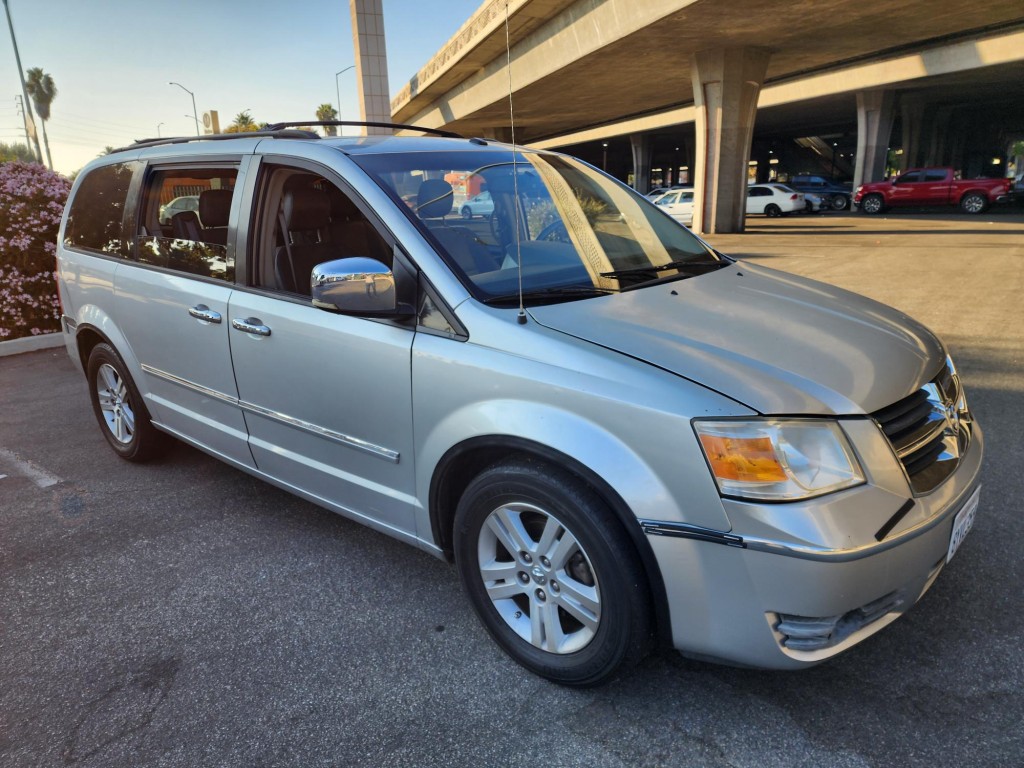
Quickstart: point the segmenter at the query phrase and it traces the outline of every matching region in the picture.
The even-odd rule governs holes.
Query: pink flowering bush
[[[0,163],[0,341],[59,330],[60,313],[54,276],[56,240],[61,217],[71,186],[71,181],[39,165],[16,162]]]

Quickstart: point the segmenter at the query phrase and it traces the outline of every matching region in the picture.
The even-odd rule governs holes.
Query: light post
[[[157,124],[157,137],[161,139],[161,134],[160,130],[161,126],[165,124],[166,123],[161,122]]]
[[[198,113],[195,102],[194,93],[179,83],[172,81],[168,84],[177,86],[186,92],[191,96],[193,105],[193,117],[195,121],[196,132],[197,136],[201,136],[198,121]]]
[[[336,73],[336,91],[338,102],[338,118],[340,119],[342,105],[340,99],[340,88],[339,79],[340,75],[349,70],[353,69],[356,65],[354,64],[347,67]]]
[[[602,155],[602,170],[607,172],[607,165],[608,143],[603,141],[602,146],[603,150]]]

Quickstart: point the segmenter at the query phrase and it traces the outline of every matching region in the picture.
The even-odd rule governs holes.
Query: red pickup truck
[[[968,180],[957,180],[953,168],[921,168],[909,170],[890,180],[865,184],[856,189],[852,203],[866,214],[876,214],[888,207],[906,206],[957,205],[966,212],[975,214],[984,212],[992,203],[1009,200],[1012,187],[1012,179],[983,178]]]

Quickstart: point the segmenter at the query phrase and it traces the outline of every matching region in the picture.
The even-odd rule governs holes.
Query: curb
[[[59,331],[46,334],[26,337],[0,342],[0,357],[12,356],[18,354],[60,347],[64,347],[64,334]]]

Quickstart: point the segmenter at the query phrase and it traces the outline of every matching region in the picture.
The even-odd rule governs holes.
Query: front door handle
[[[221,314],[211,309],[204,304],[197,304],[187,310],[192,317],[202,321],[217,324],[221,323],[222,319]]]
[[[271,336],[271,329],[263,324],[261,320],[249,317],[243,320],[237,319],[232,319],[231,323],[233,328],[240,331],[251,334],[266,337]]]

